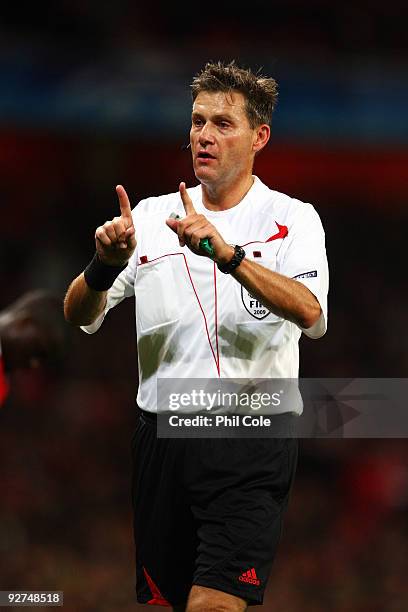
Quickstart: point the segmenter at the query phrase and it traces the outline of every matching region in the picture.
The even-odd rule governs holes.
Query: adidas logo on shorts
[[[240,582],[245,582],[254,585],[258,586],[261,584],[260,583],[259,579],[258,579],[254,568],[242,573],[239,577]]]

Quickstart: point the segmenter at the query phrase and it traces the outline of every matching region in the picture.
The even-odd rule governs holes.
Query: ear
[[[262,124],[254,130],[254,139],[252,148],[254,153],[258,153],[267,143],[270,137],[270,126],[267,124]]]

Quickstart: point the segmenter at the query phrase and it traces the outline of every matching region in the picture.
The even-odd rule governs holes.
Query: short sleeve
[[[319,215],[311,204],[302,204],[303,209],[297,216],[291,228],[279,254],[277,271],[304,284],[315,296],[319,302],[322,312],[320,318],[311,328],[301,330],[309,337],[317,340],[326,333],[328,316],[327,309],[327,301],[329,282],[329,274],[325,242],[325,233]]]

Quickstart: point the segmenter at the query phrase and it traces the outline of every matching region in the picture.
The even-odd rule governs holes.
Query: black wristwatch
[[[233,271],[238,267],[246,255],[244,249],[238,245],[234,245],[234,254],[232,258],[229,262],[225,264],[221,264],[217,263],[217,266],[220,271],[226,274],[230,274]]]

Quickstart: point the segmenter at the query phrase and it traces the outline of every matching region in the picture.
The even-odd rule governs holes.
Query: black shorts
[[[262,604],[266,584],[277,549],[282,527],[282,519],[295,473],[297,460],[297,440],[293,438],[236,439],[158,439],[156,435],[156,416],[143,411],[132,440],[133,478],[132,489],[136,554],[136,590],[138,602],[167,605],[179,605],[185,603],[192,585],[199,585],[219,590],[242,598],[250,604]]]

